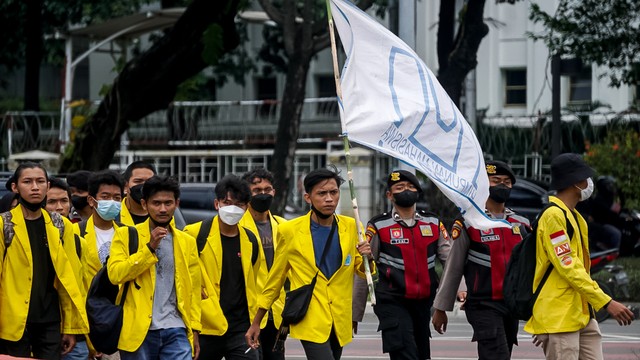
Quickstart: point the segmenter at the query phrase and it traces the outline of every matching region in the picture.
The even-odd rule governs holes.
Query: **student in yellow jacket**
[[[533,308],[533,315],[526,324],[524,330],[535,335],[534,343],[542,346],[547,359],[602,359],[601,334],[593,312],[603,307],[622,325],[629,325],[633,318],[633,313],[623,305],[613,300],[600,289],[597,284],[590,276],[590,258],[588,244],[587,224],[584,219],[575,209],[576,204],[589,198],[593,193],[592,170],[578,154],[565,153],[558,156],[551,163],[552,189],[557,191],[557,196],[551,196],[550,201],[556,205],[549,208],[539,217],[537,228],[537,251],[536,268],[533,286],[537,288],[548,268],[552,269],[548,278],[544,284]],[[569,239],[569,228],[573,229],[573,235]]]
[[[199,354],[198,333],[201,328],[200,319],[201,280],[196,243],[192,237],[169,225],[178,204],[180,191],[178,182],[171,178],[154,176],[144,183],[142,204],[149,213],[149,219],[143,223],[136,226],[138,237],[138,252],[129,255],[129,228],[121,227],[117,230],[113,240],[107,265],[109,277],[112,283],[120,285],[130,281],[129,290],[125,298],[123,324],[118,345],[121,359],[158,359],[189,360]]]
[[[212,219],[187,226],[184,231],[196,237],[201,250],[200,261],[202,267],[203,287],[202,314],[201,355],[202,359],[258,359],[258,352],[254,350],[247,351],[244,341],[244,336],[257,309],[257,294],[256,281],[260,265],[263,260],[255,234],[238,224],[245,212],[250,198],[250,192],[248,184],[235,175],[227,175],[220,180],[215,188],[214,206],[218,211],[218,215]]]
[[[311,213],[281,224],[278,228],[278,250],[265,287],[258,300],[259,309],[246,336],[247,343],[254,348],[259,347],[260,322],[279,295],[287,275],[290,281],[292,290],[310,283],[317,273],[317,280],[306,316],[298,323],[290,326],[291,337],[301,340],[307,359],[329,360],[340,359],[343,347],[352,340],[352,295],[354,272],[364,278],[363,256],[369,258],[371,253],[369,243],[358,244],[357,228],[353,218],[334,214],[340,197],[339,187],[344,181],[335,171],[327,169],[319,169],[311,172],[304,178],[305,201],[311,205]],[[325,257],[321,258],[322,253],[326,253]]]
[[[0,249],[0,351],[12,356],[56,359],[72,350],[75,344],[75,334],[83,334],[88,332],[88,322],[84,305],[84,297],[76,277],[77,268],[73,267],[68,252],[75,251],[75,247],[64,248],[62,240],[69,246],[75,243],[69,222],[64,222],[64,239],[61,239],[60,224],[53,224],[64,220],[56,212],[52,215],[41,208],[48,188],[48,177],[46,171],[39,163],[23,163],[16,170],[14,176],[17,181],[12,186],[13,191],[20,195],[20,204],[10,212],[13,234],[11,240],[5,238],[4,215],[1,221]]]
[[[106,262],[115,232],[118,227],[115,221],[120,212],[123,188],[122,177],[117,173],[109,169],[91,174],[88,181],[88,202],[93,214],[85,221],[74,224],[74,232],[85,239],[86,247],[86,256],[84,256],[84,278],[85,286],[88,290],[93,278]]]
[[[127,195],[122,201],[121,211],[119,221],[122,225],[133,226],[147,220],[148,213],[141,204],[142,196],[142,187],[146,180],[157,174],[156,169],[152,165],[142,161],[133,161],[126,169],[124,173],[124,190]]]
[[[272,173],[261,167],[251,170],[243,175],[243,180],[248,183],[251,193],[251,197],[248,208],[239,225],[246,227],[258,236],[262,258],[257,280],[257,292],[261,293],[265,285],[269,271],[272,267],[275,253],[278,249],[277,238],[277,226],[287,221],[283,218],[273,214],[269,211],[275,192],[273,185],[274,179]],[[279,298],[274,303],[268,314],[262,321],[260,337],[262,360],[284,360],[284,352],[273,351],[278,331],[282,321],[281,315],[284,303],[285,293],[283,289]]]

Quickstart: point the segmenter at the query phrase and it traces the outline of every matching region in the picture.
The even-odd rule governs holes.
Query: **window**
[[[320,75],[316,77],[317,91],[317,96],[321,98],[329,98],[327,97],[336,98],[337,96],[336,91],[335,80],[333,75]],[[315,112],[319,115],[336,116],[338,115],[337,101],[332,101],[330,102],[326,102],[318,103],[317,111]]]
[[[570,86],[569,103],[577,104],[590,103],[592,100],[591,94],[592,86],[592,72],[591,67],[586,67],[578,74],[570,77]]]
[[[504,71],[505,77],[505,106],[526,106],[526,69],[508,69]]]
[[[266,78],[256,78],[256,96],[257,100],[276,100],[277,98],[277,81],[275,77],[270,77]],[[262,116],[267,116],[273,112],[275,114],[276,105],[274,101],[273,104],[265,104],[260,106],[259,113]]]

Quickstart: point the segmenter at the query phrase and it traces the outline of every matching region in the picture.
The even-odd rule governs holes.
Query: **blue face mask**
[[[113,200],[98,200],[98,205],[96,211],[101,218],[106,221],[112,221],[117,217],[121,210],[121,202]]]

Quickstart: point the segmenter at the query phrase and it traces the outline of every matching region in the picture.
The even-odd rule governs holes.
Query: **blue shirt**
[[[329,247],[326,252],[325,259],[320,259],[324,250],[325,244],[331,231],[331,226],[322,226],[311,219],[311,233],[313,242],[316,265],[328,280],[340,268],[342,257],[337,226],[337,224],[333,234],[333,239]]]

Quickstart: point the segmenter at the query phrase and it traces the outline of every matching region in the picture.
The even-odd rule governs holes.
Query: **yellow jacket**
[[[356,249],[358,238],[355,219],[336,214],[337,227],[342,253],[342,266],[328,280],[315,264],[314,248],[311,233],[310,214],[302,216],[279,225],[278,230],[278,250],[264,289],[258,300],[258,307],[265,309],[269,309],[280,293],[287,275],[290,281],[292,291],[311,282],[313,277],[318,273],[317,280],[307,314],[301,322],[290,326],[291,337],[317,343],[327,342],[333,327],[341,347],[352,341],[352,295],[354,272],[364,278],[364,268],[363,259]]]
[[[525,325],[524,330],[530,333],[535,334],[570,332],[578,331],[586,326],[590,318],[589,303],[597,311],[612,299],[602,291],[590,276],[590,256],[588,248],[588,237],[586,220],[576,211],[570,211],[564,203],[558,198],[551,196],[549,200],[560,207],[551,207],[545,211],[538,221],[536,239],[537,243],[536,260],[536,268],[532,292],[538,286],[548,266],[552,264],[553,268],[537,299],[533,309],[533,315]],[[564,211],[574,231],[572,238],[568,238],[566,221]]]
[[[83,248],[83,261],[82,261],[84,269],[83,274],[83,279],[85,288],[87,291],[96,273],[101,269],[103,265],[100,261],[98,254],[97,241],[95,233],[93,215],[87,219],[85,233],[83,239],[84,239]],[[74,223],[73,229],[75,234],[81,237],[81,230],[79,224],[81,223]],[[116,231],[118,227],[115,221],[112,221],[113,225]]]
[[[224,335],[229,327],[220,305],[220,285],[222,269],[222,247],[218,216],[213,217],[211,229],[207,237],[207,241],[200,255],[200,263],[202,274],[202,334],[207,335]],[[240,227],[239,232],[240,239],[241,259],[244,276],[249,315],[248,321],[251,322],[257,311],[257,290],[256,280],[263,255],[259,252],[257,262],[252,265],[253,251],[253,246],[244,228]],[[192,236],[197,237],[203,221],[185,227],[184,231]]]
[[[156,255],[152,253],[147,245],[150,239],[150,226],[148,220],[136,226],[138,233],[138,251],[134,254],[129,255],[129,231],[127,226],[118,228],[112,242],[109,259],[107,263],[109,279],[114,284],[122,284],[131,281],[124,305],[123,325],[118,345],[119,349],[131,352],[136,351],[142,343],[151,325],[153,304],[153,297],[155,292],[156,270],[155,264],[159,261]],[[179,230],[172,228],[175,264],[175,281],[177,304],[178,310],[186,327],[187,336],[193,348],[193,330],[199,331],[201,327],[200,322],[200,297],[201,281],[195,240],[190,236]]]
[[[240,225],[252,231],[257,237],[259,241],[260,250],[262,254],[260,267],[256,281],[257,287],[257,293],[260,294],[264,288],[269,271],[266,261],[266,257],[264,251],[257,226],[250,212],[251,211],[246,211],[239,224]],[[274,303],[271,308],[276,329],[281,325],[282,319],[282,311],[286,294],[283,288],[280,295],[280,296]],[[286,222],[287,220],[281,217],[269,213],[269,220],[271,225],[272,233],[274,257],[278,247],[277,240],[277,229],[278,225]],[[263,329],[266,325],[266,316],[261,325]]]
[[[4,232],[0,231],[0,291],[0,338],[11,341],[18,341],[24,333],[28,313],[33,271],[31,249],[21,204],[11,210],[13,227],[15,234],[5,256]],[[79,286],[71,260],[67,255],[68,251],[62,245],[59,230],[52,222],[48,211],[42,210],[42,215],[45,222],[48,246],[56,276],[54,286],[57,291],[61,308],[61,334],[84,334],[89,332],[88,323],[84,302],[85,298]],[[75,240],[70,226],[65,222],[64,240],[66,244],[73,243],[74,258],[78,261],[75,251]],[[0,230],[5,227],[0,217]]]

